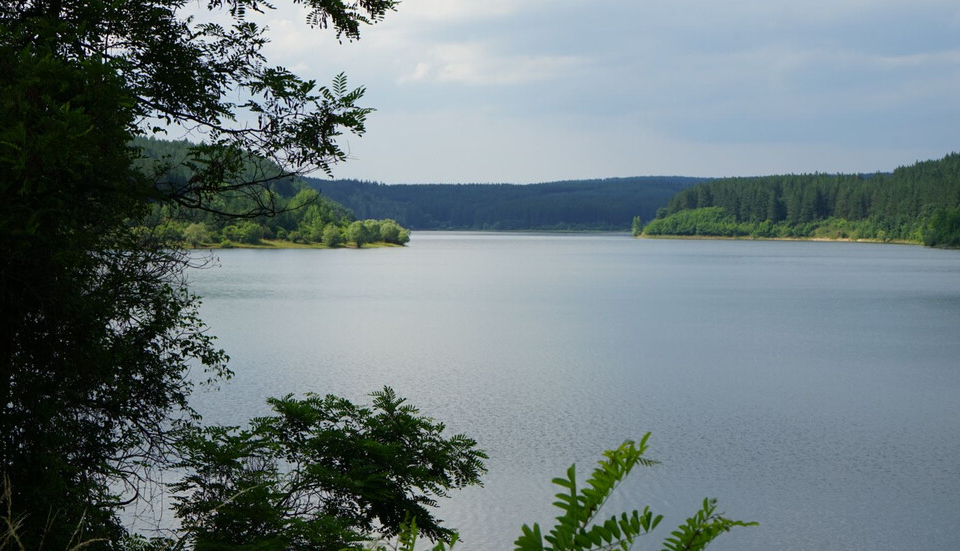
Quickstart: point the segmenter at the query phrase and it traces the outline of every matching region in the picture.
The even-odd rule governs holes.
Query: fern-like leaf
[[[703,549],[721,534],[727,532],[732,528],[738,526],[754,526],[759,523],[730,520],[715,512],[717,500],[705,498],[701,509],[692,517],[688,518],[686,522],[678,527],[664,543],[661,551],[698,551]]]

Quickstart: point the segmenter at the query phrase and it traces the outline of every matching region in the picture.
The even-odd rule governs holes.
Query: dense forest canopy
[[[411,229],[512,230],[629,230],[634,216],[638,214],[645,219],[651,219],[678,191],[706,180],[699,178],[673,177],[633,177],[595,180],[576,180],[524,185],[506,184],[409,184],[391,185],[351,180],[320,180],[307,178],[307,182],[328,197],[350,208],[361,218],[390,218]]]
[[[643,230],[647,235],[699,235],[777,237],[817,237],[908,241],[940,246],[959,246],[960,241],[960,155],[955,153],[938,160],[920,162],[908,167],[901,167],[890,173],[837,175],[819,174],[716,179],[693,186],[678,193]]]

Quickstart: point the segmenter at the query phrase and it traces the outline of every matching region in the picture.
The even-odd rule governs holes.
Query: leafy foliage
[[[557,523],[545,536],[537,523],[531,528],[526,525],[522,526],[522,535],[515,541],[516,549],[522,551],[541,550],[545,551],[629,548],[635,538],[654,529],[662,519],[661,515],[654,516],[647,506],[642,512],[635,510],[628,514],[615,515],[603,522],[595,522],[606,500],[636,465],[649,466],[657,463],[643,457],[649,436],[648,432],[639,443],[626,441],[619,448],[604,452],[604,458],[594,470],[583,489],[578,491],[575,466],[568,469],[566,478],[554,478],[553,483],[566,490],[556,495],[557,501],[553,504],[562,511],[556,519]]]
[[[151,186],[131,165],[130,128],[136,114],[125,82],[104,59],[64,60],[55,45],[40,43],[22,46],[10,40],[17,28],[5,20],[0,32],[0,158],[0,350],[0,470],[9,483],[11,517],[20,519],[20,539],[26,548],[66,548],[78,529],[84,539],[116,539],[123,531],[113,514],[125,500],[136,499],[149,479],[151,466],[163,465],[171,452],[170,429],[192,417],[186,400],[191,388],[190,369],[226,375],[225,355],[215,348],[197,316],[194,299],[180,284],[178,268],[185,258],[151,235],[130,232],[126,220],[144,214]]]
[[[703,549],[711,542],[723,533],[728,532],[734,527],[755,525],[758,523],[729,520],[716,512],[716,499],[704,499],[701,510],[691,517],[667,538],[664,542],[663,551],[698,551]]]
[[[545,535],[538,524],[521,526],[521,535],[515,542],[515,551],[595,551],[619,549],[626,551],[632,547],[638,537],[652,532],[663,519],[663,515],[654,515],[649,508],[611,516],[602,522],[598,518],[604,505],[613,492],[635,466],[652,466],[658,463],[643,457],[651,433],[647,433],[639,442],[627,441],[617,448],[604,452],[604,457],[586,482],[586,487],[578,490],[575,465],[569,468],[565,477],[554,478],[552,483],[562,488],[554,504],[560,511],[556,524]],[[685,551],[702,550],[719,536],[735,527],[754,526],[758,523],[727,519],[716,512],[716,500],[705,499],[700,510],[666,538],[662,545],[662,551]],[[398,540],[397,551],[414,551],[418,532],[415,518],[404,524]],[[456,543],[456,538],[448,542],[442,541],[433,546],[433,551],[451,551]],[[384,546],[377,546],[378,551],[383,551]]]
[[[373,242],[375,239],[371,225],[364,224],[364,221],[355,221],[346,228],[346,233],[347,239],[354,242],[357,247],[361,247],[365,244]]]
[[[178,492],[175,510],[196,549],[359,549],[374,533],[395,536],[407,520],[416,519],[418,532],[432,539],[449,538],[452,534],[428,510],[451,489],[480,484],[485,454],[477,449],[475,441],[463,435],[443,437],[444,425],[423,416],[390,388],[373,393],[372,408],[360,407],[340,397],[308,395],[305,399],[284,398],[268,400],[277,415],[253,419],[246,430],[218,426],[191,432],[183,442],[185,457],[181,466],[188,474],[172,487]]]
[[[346,157],[336,142],[342,132],[362,133],[368,109],[358,105],[364,89],[349,90],[342,75],[327,89],[268,63],[260,53],[267,40],[263,30],[244,15],[270,6],[255,0],[210,0],[195,18],[184,16],[187,0],[0,0],[0,219],[0,467],[10,494],[6,519],[16,519],[18,546],[27,549],[67,549],[81,541],[102,549],[117,548],[125,533],[116,513],[125,504],[143,498],[142,491],[153,482],[152,469],[163,469],[175,459],[174,434],[197,419],[187,400],[194,382],[228,375],[225,353],[217,349],[197,316],[197,300],[184,287],[183,272],[190,259],[178,246],[175,226],[162,220],[145,231],[131,224],[163,209],[188,208],[246,219],[279,212],[272,186],[288,183],[292,175],[329,168]],[[312,22],[356,39],[360,24],[378,20],[395,5],[392,0],[303,0]],[[182,158],[163,158],[144,172],[134,137],[173,128],[205,137]],[[252,228],[237,226],[245,239]],[[192,231],[191,239],[202,239],[203,231]],[[235,104],[229,97],[248,98]]]
[[[649,235],[667,235],[690,236],[698,235],[735,236],[749,235],[746,225],[738,223],[734,218],[726,213],[722,207],[709,207],[679,212],[674,215],[651,221],[642,231]]]
[[[928,224],[924,229],[923,234],[924,245],[940,247],[960,248],[960,208],[943,209],[936,212],[931,218]]]

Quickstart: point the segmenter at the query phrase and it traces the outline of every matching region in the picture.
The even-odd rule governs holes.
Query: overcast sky
[[[264,18],[271,30],[270,60],[325,84],[343,70],[352,85],[367,86],[366,105],[374,107],[365,137],[345,139],[353,159],[335,168],[335,176],[393,183],[537,182],[564,179],[649,175],[740,176],[783,173],[888,171],[919,160],[936,159],[960,148],[960,6],[956,0],[405,0],[381,23],[364,29],[360,42],[338,44],[331,32],[307,28],[299,9],[283,8]]]

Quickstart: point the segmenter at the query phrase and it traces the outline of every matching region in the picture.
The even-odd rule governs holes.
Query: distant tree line
[[[145,230],[156,233],[165,240],[181,241],[191,247],[208,246],[230,247],[238,244],[259,244],[265,239],[287,241],[300,244],[324,244],[333,248],[353,242],[358,248],[370,243],[383,242],[402,245],[409,241],[409,231],[392,219],[358,219],[351,210],[321,194],[298,178],[282,178],[272,182],[267,189],[258,190],[256,194],[223,192],[214,199],[210,208],[188,208],[168,203],[155,203],[146,217],[139,222]],[[144,153],[139,163],[140,169],[149,172],[163,171],[165,182],[188,182],[193,174],[189,162],[183,162],[191,143],[141,138],[134,142]],[[249,166],[246,172],[270,174],[274,168],[271,163],[264,162],[259,166]],[[250,215],[223,217],[219,212],[246,213]],[[269,212],[263,213],[263,205],[269,205]]]
[[[888,240],[919,242],[932,246],[960,246],[960,154],[951,154],[940,160],[920,162],[912,166],[899,168],[892,173],[840,175],[819,174],[717,179],[690,187],[678,193],[642,231],[649,235],[683,235],[777,237],[811,237]]]
[[[593,180],[575,180],[523,185],[509,184],[405,184],[389,185],[367,181],[306,179],[307,183],[328,197],[350,208],[361,218],[390,218],[408,228],[439,230],[599,230],[630,231],[633,218],[638,214],[649,221],[679,191],[706,180],[698,178],[672,177],[636,177]]]

